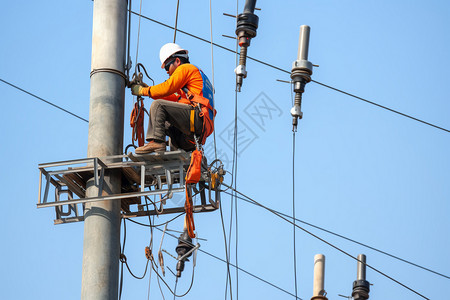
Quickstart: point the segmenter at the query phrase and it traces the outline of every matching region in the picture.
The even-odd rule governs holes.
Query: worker
[[[169,77],[164,83],[148,87],[144,84],[135,84],[131,85],[132,94],[138,96],[147,96],[154,99],[150,107],[148,127],[146,137],[148,143],[134,150],[138,154],[144,154],[159,151],[166,151],[166,136],[170,136],[172,145],[187,151],[195,150],[196,146],[195,136],[200,144],[204,144],[207,136],[211,134],[214,129],[214,119],[215,113],[213,99],[213,88],[209,80],[202,70],[189,63],[188,51],[173,43],[167,43],[161,47],[160,54],[161,68],[165,69]]]

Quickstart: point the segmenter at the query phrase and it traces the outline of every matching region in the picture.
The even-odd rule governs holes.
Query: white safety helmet
[[[168,43],[164,45],[163,45],[160,50],[160,54],[161,68],[164,68],[164,64],[167,59],[176,53],[181,51],[185,51],[185,54],[181,53],[176,56],[181,57],[189,58],[188,57],[188,50],[182,49],[178,44],[172,43]]]

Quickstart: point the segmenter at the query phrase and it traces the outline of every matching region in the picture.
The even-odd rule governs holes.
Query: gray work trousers
[[[166,141],[166,136],[170,136],[172,144],[177,148],[180,148],[186,151],[191,151],[195,149],[194,133],[190,129],[190,123],[191,111],[195,110],[194,125],[196,136],[200,139],[202,135],[203,125],[203,117],[199,117],[200,110],[189,105],[181,103],[159,99],[153,101],[150,107],[149,116],[149,120],[146,138],[147,141],[155,140],[158,142]]]

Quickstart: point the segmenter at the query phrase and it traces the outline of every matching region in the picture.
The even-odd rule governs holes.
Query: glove
[[[139,96],[143,96],[143,86],[138,84],[133,84],[131,87],[131,89],[132,95]]]

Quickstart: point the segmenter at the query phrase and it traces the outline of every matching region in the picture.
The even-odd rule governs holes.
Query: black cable
[[[239,194],[253,202],[258,206],[265,209],[270,212],[287,222],[294,225],[296,227],[319,240],[349,257],[363,264],[369,268],[391,280],[421,297],[425,299],[430,300],[430,299],[411,288],[390,276],[370,265],[365,262],[361,261],[357,258],[352,256],[352,255],[336,246],[305,229],[284,217],[279,214],[273,210],[261,204],[255,200],[238,191],[235,192]]]
[[[310,80],[313,82],[320,85],[336,91],[355,98],[359,100],[363,101],[376,106],[387,110],[400,115],[411,119],[422,123],[433,127],[450,133],[450,130],[443,128],[428,122],[422,120],[403,113],[387,107],[368,100],[357,96],[347,92],[341,90],[330,86],[319,82],[314,80]]]
[[[312,82],[342,93],[357,99],[376,106],[387,110],[403,116],[419,122],[450,133],[450,130],[443,128],[433,124],[411,116],[392,109],[385,106],[380,105],[376,103],[341,90],[311,79]],[[278,67],[260,60],[247,56],[247,58],[256,62],[267,66],[282,72],[289,74],[291,74],[291,72]],[[193,34],[177,29],[180,32],[187,35],[202,41],[209,43],[211,42],[203,38],[197,36]],[[163,26],[173,29],[173,27],[145,16],[142,16],[143,18]],[[215,43],[211,43],[217,47],[236,54],[236,51]],[[138,14],[132,11],[133,14],[137,15]]]
[[[296,221],[309,226],[325,232],[346,240],[359,245],[380,253],[403,262],[424,270],[435,274],[436,275],[443,277],[450,280],[450,276],[446,275],[430,269],[417,264],[394,255],[376,248],[363,243],[357,241],[342,235],[323,228],[307,222],[300,219],[294,219]],[[289,218],[293,217],[286,214],[272,209],[275,212],[283,216]],[[256,204],[242,197],[236,196],[240,199],[253,205],[257,205]],[[231,193],[225,191],[221,191],[227,194],[231,195]]]
[[[147,272],[148,268],[148,259],[146,265],[144,272],[144,274],[140,277],[134,274],[131,270],[128,264],[125,255],[124,258],[125,256],[125,260],[124,262],[130,274],[136,279],[140,280],[144,278]]]
[[[42,98],[17,86],[6,81],[0,78],[0,81],[23,92],[40,100],[63,111],[75,117],[88,123],[89,123],[89,121],[67,110],[57,105],[53,104],[53,103]]]
[[[167,283],[161,276],[157,270],[155,269],[154,264],[157,266],[156,263],[155,264],[152,260],[152,268],[155,272],[157,275],[166,286],[173,295],[180,298],[185,296],[189,293],[193,286],[195,270],[194,266],[193,266],[191,282],[190,286],[186,292],[184,294],[178,295],[173,291]]]
[[[123,268],[124,262],[121,260],[120,259],[121,263],[120,277],[119,292],[119,300],[121,299],[122,292],[123,286]],[[123,254],[125,249],[126,235],[126,228],[125,219],[123,219],[124,227],[124,235],[121,252],[121,256]]]
[[[258,280],[275,288],[293,297],[296,297],[295,295],[284,289],[266,280],[265,280],[258,276],[246,270],[236,266],[231,263],[230,262],[230,266],[231,266],[238,269],[242,272]],[[211,257],[224,263],[227,263],[227,261],[200,248],[197,250]],[[166,232],[166,234],[178,240],[178,237],[170,233]],[[195,245],[186,241],[184,241],[188,244],[194,247]],[[158,230],[162,232],[163,230],[159,228],[155,228]],[[302,298],[297,297],[297,300],[298,299],[303,300]]]
[[[131,219],[126,218],[130,221],[137,224],[142,226],[153,227],[157,227],[165,225],[173,221],[183,215],[184,215],[184,213],[180,213],[180,214],[173,218],[168,221],[164,222],[164,223],[152,225],[141,223],[137,221]]]

